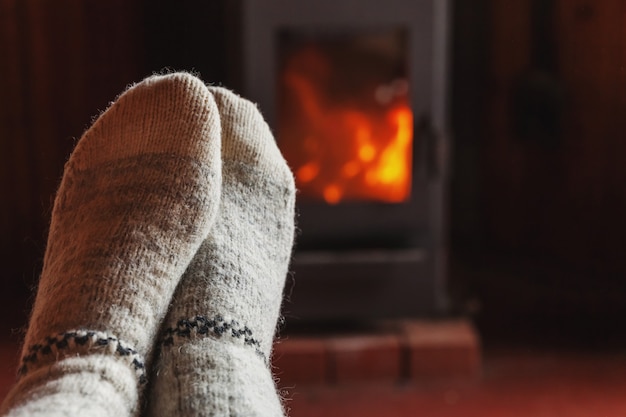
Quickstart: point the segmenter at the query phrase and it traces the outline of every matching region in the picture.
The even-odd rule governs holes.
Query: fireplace
[[[257,103],[275,133],[278,145],[294,172],[298,188],[299,236],[293,263],[294,279],[287,287],[286,316],[301,319],[364,319],[439,315],[446,310],[445,276],[446,254],[445,224],[446,142],[446,77],[447,1],[435,0],[388,0],[384,2],[349,0],[243,0],[227,2],[232,56],[231,67],[235,89]]]

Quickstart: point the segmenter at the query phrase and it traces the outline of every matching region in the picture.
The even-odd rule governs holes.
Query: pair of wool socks
[[[280,416],[282,410],[268,366],[293,239],[294,187],[293,178],[273,139],[269,128],[254,105],[223,89],[211,89],[220,110],[222,129],[222,155],[223,189],[217,221],[184,275],[165,323],[166,328],[159,358],[155,368],[159,374],[154,382],[156,395],[151,398],[149,415],[156,417],[179,416]]]
[[[149,416],[283,416],[283,412],[268,365],[293,238],[294,185],[292,176],[273,139],[270,130],[254,106],[229,91],[206,86],[190,74],[178,73],[148,78],[124,92],[81,138],[68,163],[55,201],[41,279],[25,341],[18,382],[5,400],[0,416],[136,416],[145,407]]]

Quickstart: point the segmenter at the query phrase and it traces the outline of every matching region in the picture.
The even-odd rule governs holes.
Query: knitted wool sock
[[[179,280],[213,224],[217,210],[221,187],[220,122],[215,101],[204,84],[188,73],[149,77],[122,94],[82,137],[69,160],[54,205],[44,265],[24,347],[19,381],[7,398],[0,414],[11,416],[105,416],[122,417],[137,414],[145,381],[144,364],[152,349],[155,337]]]
[[[184,275],[164,324],[164,334],[150,396],[149,415],[156,417],[167,416],[252,416],[275,417],[284,415],[269,366],[270,354],[282,299],[282,294],[293,242],[294,226],[294,184],[292,175],[277,147],[268,126],[254,105],[221,88],[210,88],[215,97],[221,115],[223,179],[221,203],[215,225]]]

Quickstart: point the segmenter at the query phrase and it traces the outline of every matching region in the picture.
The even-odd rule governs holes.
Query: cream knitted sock
[[[11,416],[98,416],[123,417],[138,414],[145,378],[144,369],[176,285],[213,224],[219,201],[221,183],[220,122],[215,101],[205,85],[188,73],[149,77],[122,94],[82,137],[69,160],[54,204],[44,265],[24,347],[19,381],[5,401],[0,414]]]
[[[252,416],[275,417],[284,415],[269,366],[270,354],[282,299],[282,294],[293,242],[294,228],[294,184],[292,175],[277,147],[268,126],[254,105],[221,88],[211,88],[221,114],[223,179],[221,203],[215,225],[184,275],[164,324],[164,339],[155,369],[154,385],[151,390],[148,414],[155,417],[174,416]]]

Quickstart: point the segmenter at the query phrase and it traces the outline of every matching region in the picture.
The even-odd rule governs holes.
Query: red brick
[[[291,338],[279,341],[274,345],[273,362],[275,375],[279,381],[279,387],[286,387],[298,384],[322,384],[327,382],[328,376],[328,369],[326,343],[322,338],[304,337],[297,338]]]
[[[388,382],[399,381],[401,373],[400,364],[401,345],[398,336],[393,334],[383,335],[361,335],[336,337],[329,340],[329,358],[331,367],[332,379],[338,383],[361,382],[369,381]]]
[[[408,352],[409,374],[412,379],[419,379],[436,377],[471,376],[477,375],[480,371],[481,363],[481,356],[479,338],[473,326],[467,320],[448,320],[446,321],[417,321],[407,322],[403,325]]]

